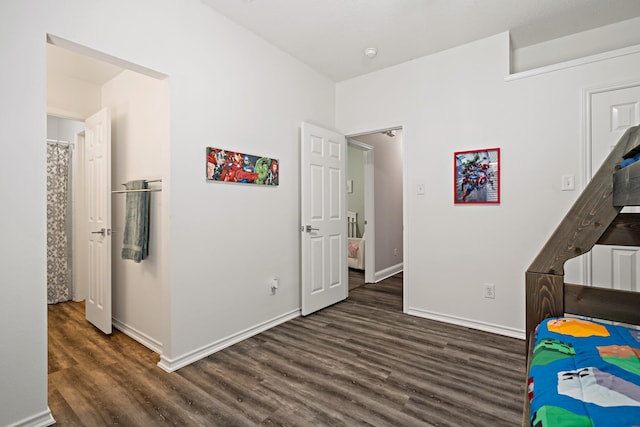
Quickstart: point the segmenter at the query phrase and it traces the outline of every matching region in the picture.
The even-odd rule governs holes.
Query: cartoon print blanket
[[[538,325],[535,334],[535,341],[528,379],[531,425],[535,427],[601,427],[625,427],[640,426],[640,330],[593,321],[564,317],[546,319]]]

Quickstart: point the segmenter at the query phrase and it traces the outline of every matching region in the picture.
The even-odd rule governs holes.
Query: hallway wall
[[[160,179],[164,182],[149,183],[150,188],[160,189],[169,184],[169,80],[155,79],[126,69],[102,86],[102,106],[110,108],[112,121],[112,190],[124,190],[123,182],[138,179]],[[165,217],[168,213],[168,198],[164,191],[150,193],[149,256],[140,263],[121,259],[125,214],[126,194],[116,193],[112,195],[112,227],[114,231],[112,241],[112,301],[114,325],[156,352],[161,353],[165,332],[162,327],[163,308],[162,303],[168,284],[166,268],[169,262],[167,233],[171,232],[165,223]]]
[[[0,28],[0,94],[0,123],[9,142],[0,160],[0,199],[13,209],[3,211],[0,231],[4,238],[0,244],[1,282],[6,284],[0,304],[3,349],[0,375],[9,387],[0,387],[0,424],[44,425],[52,421],[47,406],[45,183],[45,151],[41,149],[46,132],[46,42],[48,33],[69,43],[169,77],[170,117],[169,173],[162,186],[168,213],[164,220],[171,224],[168,238],[167,289],[160,299],[162,315],[158,327],[162,334],[163,366],[171,370],[300,313],[299,227],[299,128],[303,119],[327,127],[335,127],[335,83],[218,14],[198,0],[112,0],[66,0],[64,6],[44,0],[7,0],[0,3],[0,16],[11,17]],[[280,159],[280,186],[271,188],[205,182],[205,149],[212,145]],[[269,296],[267,284],[275,276],[281,280],[277,296]],[[30,191],[15,191],[16,176],[21,185]]]

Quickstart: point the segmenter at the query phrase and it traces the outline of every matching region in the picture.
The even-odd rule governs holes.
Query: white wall
[[[102,106],[110,108],[112,124],[112,190],[125,189],[121,184],[134,179],[168,179],[169,120],[168,81],[152,78],[126,69],[102,87]],[[164,334],[162,319],[162,305],[163,295],[167,294],[167,281],[163,269],[168,262],[165,234],[171,230],[163,228],[166,203],[164,192],[151,192],[150,197],[150,219],[149,256],[140,263],[121,259],[121,254],[125,214],[126,194],[116,192],[112,197],[112,227],[114,231],[112,241],[112,302],[114,322],[116,326],[147,346],[160,353]],[[150,188],[162,188],[163,183],[149,183]]]
[[[640,44],[640,33],[637,29],[640,24],[640,17],[627,20],[544,42],[529,46],[514,49],[511,62],[511,72],[516,73],[571,60],[599,54],[617,49],[627,48]]]
[[[577,196],[577,192],[560,192],[560,175],[571,172],[580,177],[582,113],[581,90],[586,87],[612,82],[626,81],[640,77],[640,55],[632,55],[508,82],[504,78],[509,68],[509,35],[505,33],[374,73],[337,84],[337,128],[345,133],[352,134],[382,128],[393,122],[404,124],[406,213],[404,266],[405,308],[410,313],[519,337],[524,337],[524,272]],[[501,147],[501,202],[499,206],[453,205],[453,151]],[[496,299],[482,298],[482,283],[495,283]],[[414,192],[418,183],[426,183],[427,195],[421,196]]]
[[[59,117],[83,120],[100,109],[101,92],[101,88],[96,84],[68,76],[51,74],[51,78],[47,82],[47,99],[49,100],[48,113]]]
[[[63,119],[55,116],[47,115],[47,139],[51,139],[74,143],[76,135],[84,130],[84,122],[70,119]]]
[[[0,223],[0,280],[4,294],[0,301],[0,336],[3,342],[0,359],[0,375],[3,384],[0,388],[0,424],[6,425],[25,419],[48,420],[46,386],[47,372],[46,322],[46,153],[43,142],[46,138],[45,77],[45,57],[44,34],[36,30],[43,19],[35,18],[29,8],[29,2],[9,1],[0,5],[0,14],[5,18],[0,26],[0,60],[3,65],[0,69],[0,126],[3,130],[3,154],[0,158],[0,199],[2,203]],[[28,55],[23,54],[25,50],[32,52]]]
[[[328,127],[334,127],[334,83],[222,17],[197,0],[145,0],[131,1],[67,0],[63,4],[40,0],[5,0],[0,5],[0,16],[9,17],[0,27],[0,108],[0,119],[6,143],[0,163],[0,196],[4,207],[0,224],[0,281],[3,285],[1,335],[3,342],[0,369],[0,425],[45,423],[49,418],[47,407],[45,184],[45,151],[41,148],[46,134],[45,42],[47,33],[170,76],[170,174],[162,189],[169,198],[169,241],[168,292],[162,297],[163,361],[171,369],[271,322],[298,312],[300,304],[299,283],[299,124],[304,120]],[[275,189],[205,182],[205,146],[216,145],[279,158],[281,167],[280,184]],[[278,276],[281,284],[276,296],[268,296],[268,279]],[[15,191],[16,180],[30,191]]]

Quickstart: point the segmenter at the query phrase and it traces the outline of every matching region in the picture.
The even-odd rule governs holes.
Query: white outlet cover
[[[495,285],[493,284],[487,283],[485,284],[484,285],[483,294],[484,298],[495,299]]]

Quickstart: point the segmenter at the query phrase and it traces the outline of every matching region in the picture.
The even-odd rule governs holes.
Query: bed
[[[572,317],[556,317],[543,320],[537,327],[528,378],[527,389],[530,404],[531,426],[555,426],[564,425],[576,427],[605,426],[631,426],[640,425],[640,329]]]
[[[640,246],[640,213],[621,213],[623,206],[640,206],[640,162],[621,167],[636,156],[640,160],[640,129],[636,126],[627,130],[536,257],[525,274],[526,297],[527,383],[524,399],[523,426],[545,427],[570,426],[640,426],[640,336],[636,325],[640,325],[640,293],[564,283],[564,262],[590,251],[594,245]],[[600,332],[583,332],[584,329]]]
[[[364,270],[365,245],[364,234],[361,238],[357,237],[357,212],[349,211],[347,213],[348,237],[348,266],[353,269]]]

